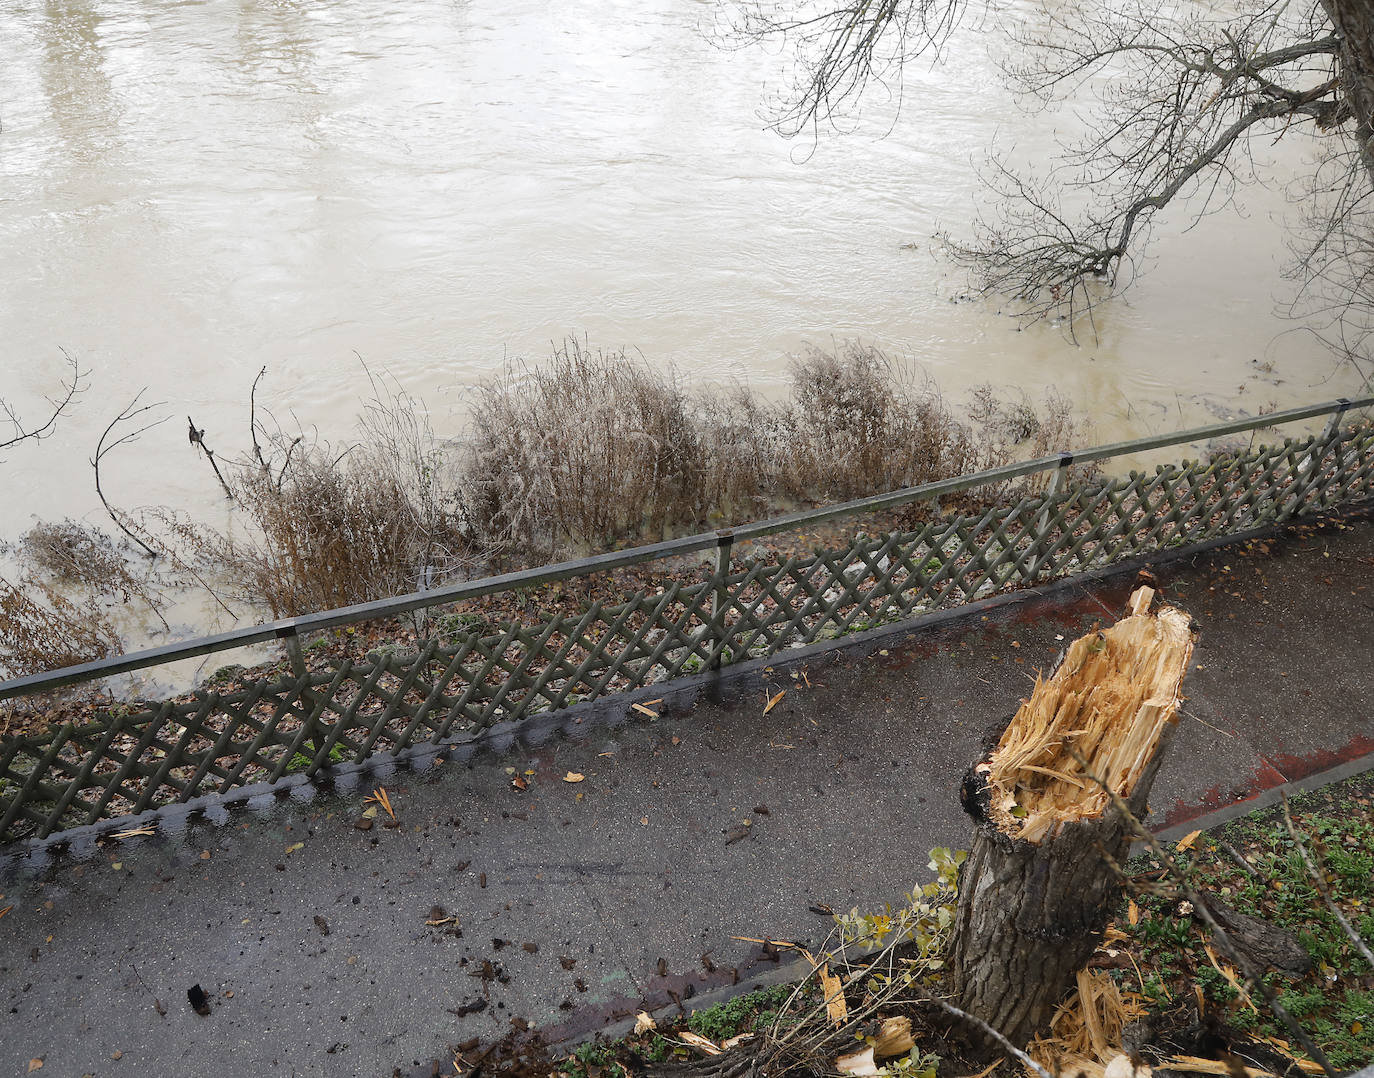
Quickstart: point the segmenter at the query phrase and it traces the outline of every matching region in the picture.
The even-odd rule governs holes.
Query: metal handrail
[[[1346,398],[1187,430],[1051,455],[812,510],[804,510],[735,527],[458,583],[443,587],[272,622],[0,682],[0,701],[271,640],[286,640],[332,628],[495,593],[702,551],[846,516],[887,509],[1049,470],[1331,415],[1333,425],[1348,411],[1374,405],[1374,395],[1351,400]]]

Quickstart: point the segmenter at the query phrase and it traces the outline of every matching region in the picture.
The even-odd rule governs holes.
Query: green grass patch
[[[1259,918],[1290,932],[1311,960],[1311,970],[1301,974],[1265,973],[1265,983],[1339,1070],[1359,1067],[1374,1059],[1374,973],[1326,905],[1279,810],[1267,810],[1228,824],[1211,835],[1200,836],[1191,850],[1177,856],[1190,873],[1198,893],[1219,899],[1240,913]],[[1147,893],[1143,888],[1156,883],[1158,863],[1145,858],[1133,861],[1129,870],[1143,887],[1135,895],[1136,924],[1123,915],[1115,923],[1127,938],[1123,945],[1139,968],[1117,968],[1112,974],[1122,989],[1138,992],[1152,1008],[1166,1009],[1202,993],[1207,1007],[1234,1028],[1253,1036],[1292,1041],[1291,1033],[1269,1013],[1259,992],[1251,1008],[1230,978],[1216,968],[1206,952],[1211,937],[1176,895]],[[1295,827],[1339,908],[1369,944],[1374,938],[1374,777],[1361,776],[1290,802]],[[1230,964],[1217,949],[1218,963],[1229,971]],[[1234,853],[1243,857],[1250,871],[1238,865]]]

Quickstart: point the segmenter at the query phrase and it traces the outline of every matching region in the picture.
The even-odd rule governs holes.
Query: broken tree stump
[[[969,770],[960,796],[976,827],[972,852],[962,867],[950,957],[956,1003],[1021,1047],[1045,1029],[1058,1003],[1096,948],[1122,884],[1113,866],[1125,860],[1132,826],[1102,786],[1107,785],[1140,820],[1180,702],[1180,687],[1196,639],[1187,613],[1167,605],[1150,613],[1154,590],[1144,587],[1132,594],[1128,615],[1109,629],[1090,633],[1069,645],[1049,679],[1040,679],[988,753]],[[996,1048],[974,1032],[974,1042],[989,1050]]]

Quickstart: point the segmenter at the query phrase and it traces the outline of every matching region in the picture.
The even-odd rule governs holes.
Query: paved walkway
[[[565,737],[384,778],[400,826],[357,829],[364,788],[218,811],[209,822],[161,821],[155,834],[58,854],[28,851],[0,862],[0,962],[0,1074],[23,1074],[33,1058],[44,1059],[43,1075],[425,1075],[451,1045],[533,1023],[559,1033],[587,1030],[642,1004],[665,1005],[774,968],[759,948],[732,935],[821,940],[831,923],[811,907],[877,907],[925,878],[929,847],[966,844],[969,829],[957,806],[956,786],[986,727],[1009,711],[1068,638],[1120,613],[1133,581],[1130,575],[985,609],[921,633],[857,640],[858,648],[750,674],[715,703],[666,700],[659,719],[586,720]],[[1159,571],[1166,595],[1192,612],[1202,629],[1183,719],[1152,799],[1156,824],[1168,827],[1374,752],[1374,524],[1361,522],[1300,531],[1248,551],[1227,547]],[[209,1016],[196,1015],[186,1001],[193,984],[210,996]],[[765,715],[764,701],[784,688],[787,694]]]

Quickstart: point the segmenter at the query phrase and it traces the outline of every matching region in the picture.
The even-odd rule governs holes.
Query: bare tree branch
[[[1352,297],[1367,298],[1371,309],[1361,345],[1374,330],[1374,260],[1368,223],[1349,211],[1370,191],[1374,168],[1374,18],[1358,0],[1242,0],[1222,11],[1202,1],[1161,6],[1149,0],[1100,0],[1070,5],[1043,1],[1025,8],[977,4],[992,31],[983,40],[1008,42],[1000,62],[1006,80],[1022,106],[1053,110],[1069,99],[1090,101],[1047,174],[1027,174],[1006,155],[995,155],[986,179],[992,203],[969,241],[944,240],[944,251],[969,267],[981,292],[1009,297],[1025,319],[1061,318],[1072,336],[1076,321],[1132,280],[1136,256],[1147,246],[1151,222],[1167,208],[1182,207],[1193,222],[1229,202],[1241,184],[1270,178],[1257,171],[1251,147],[1300,129],[1337,145],[1350,190],[1340,197],[1314,188],[1301,198],[1315,209],[1310,248],[1294,270],[1303,281],[1311,270],[1322,285],[1303,298],[1330,300],[1333,319],[1343,319]],[[736,40],[779,40],[794,53],[793,85],[773,114],[773,127],[790,136],[855,109],[871,83],[901,101],[902,65],[927,51],[939,56],[968,6],[965,0],[848,0],[819,4],[801,0],[735,0],[741,13],[730,27]]]
[[[100,467],[105,456],[120,445],[131,443],[144,433],[166,421],[167,416],[147,422],[107,444],[107,440],[119,424],[128,423],[157,408],[164,406],[165,402],[140,405],[140,401],[147,387],[138,392],[131,401],[107,426],[98,440],[95,455],[89,460],[94,470],[96,491],[109,516],[120,530],[146,552],[149,557],[156,558],[159,552],[128,526],[124,514],[116,511],[111,505],[102,489]]]
[[[937,53],[961,20],[965,0],[842,0],[838,3],[805,3],[791,6],[771,0],[744,0],[736,5],[725,36],[731,41],[780,40],[792,51],[792,86],[776,100],[769,119],[770,126],[789,138],[809,129],[815,133],[822,122],[831,123],[857,106],[869,87],[879,86],[901,105],[903,65],[927,52]]]
[[[27,426],[15,409],[5,398],[0,398],[0,411],[11,426],[11,436],[0,442],[0,452],[26,440],[41,441],[52,433],[59,418],[64,414],[74,401],[88,386],[81,383],[88,373],[82,370],[77,360],[63,348],[62,353],[69,370],[68,375],[61,380],[61,392],[45,399],[50,407],[45,421],[36,426]]]

